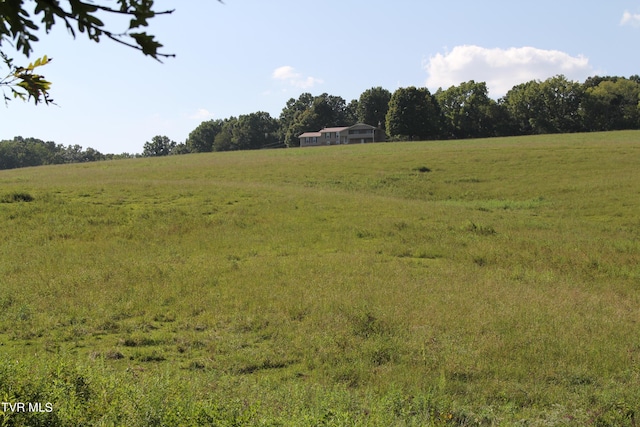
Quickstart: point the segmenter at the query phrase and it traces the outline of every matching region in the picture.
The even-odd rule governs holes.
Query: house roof
[[[299,138],[306,137],[320,137],[321,135],[321,133],[319,132],[306,132],[300,135],[299,134]]]
[[[350,128],[348,127],[333,127],[329,128],[325,128],[319,131],[322,133],[331,132],[340,132],[344,130]]]
[[[372,129],[377,129],[377,127],[367,124],[359,122],[353,125],[349,127],[351,128],[358,127],[364,127]]]
[[[334,127],[330,127],[324,128],[317,132],[306,132],[300,135],[299,134],[299,138],[304,137],[321,137],[323,133],[337,132],[341,132],[347,129],[350,129],[356,127],[364,127],[372,129],[377,129],[377,127],[362,123],[358,123],[352,126]]]

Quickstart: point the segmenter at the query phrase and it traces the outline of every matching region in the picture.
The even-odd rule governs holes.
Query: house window
[[[355,135],[366,134],[371,134],[373,131],[373,129],[355,129],[353,130],[349,130],[349,134]]]

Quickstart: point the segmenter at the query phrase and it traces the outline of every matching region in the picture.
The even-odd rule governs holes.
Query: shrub
[[[25,202],[30,202],[34,200],[33,196],[28,193],[24,192],[16,192],[10,193],[5,195],[0,198],[0,203],[4,203]]]
[[[496,233],[495,229],[491,226],[486,226],[479,224],[473,223],[475,222],[470,221],[464,228],[464,230],[480,235],[495,235]]]
[[[431,169],[425,166],[421,166],[413,169],[415,171],[422,173],[431,172]]]

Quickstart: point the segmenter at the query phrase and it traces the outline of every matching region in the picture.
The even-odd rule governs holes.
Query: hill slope
[[[366,425],[416,424],[507,425],[524,419],[533,424],[634,425],[640,399],[640,217],[640,131],[464,141],[388,144],[191,155],[0,171],[0,286],[0,393],[10,402],[52,402],[53,412],[5,414],[13,425],[199,425],[203,424]]]

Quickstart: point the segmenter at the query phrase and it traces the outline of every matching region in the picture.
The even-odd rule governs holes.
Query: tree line
[[[541,134],[604,131],[640,128],[640,76],[624,77],[590,77],[583,83],[572,81],[561,74],[543,81],[535,80],[515,86],[504,96],[497,100],[489,98],[486,82],[470,81],[431,93],[427,88],[408,87],[396,89],[393,93],[381,87],[374,87],[363,92],[358,99],[347,102],[341,97],[324,93],[318,96],[303,92],[297,99],[290,98],[277,119],[264,112],[223,119],[204,121],[190,133],[183,146],[175,145],[178,152],[201,152],[299,146],[299,134],[308,131],[317,131],[328,126],[348,126],[357,123],[364,123],[382,128],[391,141],[413,140],[459,139]]]
[[[79,145],[70,145],[66,146],[50,141],[45,141],[35,138],[25,138],[18,136],[10,140],[4,140],[0,141],[0,169],[11,169],[32,166],[72,163],[90,162],[94,161],[136,157],[128,153],[116,154],[103,154],[96,150],[90,147],[85,150]]]
[[[457,139],[542,134],[640,129],[640,76],[622,77],[591,77],[582,83],[571,81],[561,74],[543,81],[535,80],[515,86],[504,96],[497,100],[489,97],[486,83],[470,81],[431,93],[427,88],[408,87],[399,88],[392,93],[379,86],[364,91],[359,98],[347,103],[344,98],[325,93],[317,96],[307,93],[288,100],[279,117],[275,118],[262,111],[224,119],[208,120],[201,123],[190,133],[185,142],[177,143],[166,136],[158,135],[145,143],[141,156],[147,157],[204,152],[242,150],[299,146],[299,135],[307,131],[316,131],[329,126],[348,126],[359,122],[383,128],[391,141]],[[32,138],[17,137],[12,140],[0,141],[0,169],[52,164],[93,161],[139,156],[128,154],[103,154],[91,148],[84,150],[79,145],[65,146]]]

